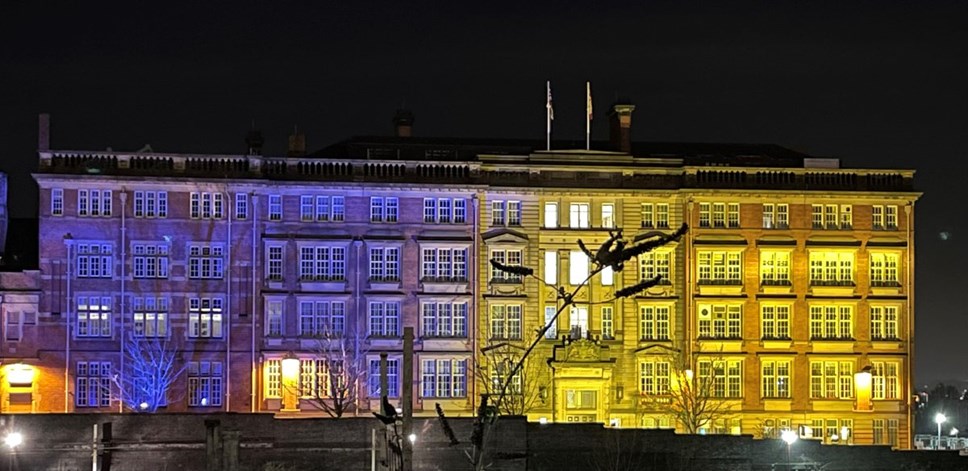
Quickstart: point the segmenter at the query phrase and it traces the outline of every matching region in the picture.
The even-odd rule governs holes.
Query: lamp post
[[[941,431],[942,425],[946,422],[947,418],[944,414],[940,412],[936,414],[935,419],[934,419],[937,425],[937,440],[936,450],[940,450],[941,446]]]
[[[784,430],[781,434],[781,438],[787,445],[787,449],[788,453],[787,456],[787,460],[788,468],[791,464],[791,449],[793,442],[797,441],[798,437],[796,432],[792,430]]]
[[[10,453],[8,457],[8,470],[14,469],[15,455],[17,447],[23,444],[24,439],[22,434],[18,432],[11,432],[4,437],[4,442],[10,449]]]
[[[297,356],[290,350],[281,360],[282,391],[283,397],[282,411],[289,412],[294,412],[298,411],[297,400],[297,389],[300,366],[300,362]]]

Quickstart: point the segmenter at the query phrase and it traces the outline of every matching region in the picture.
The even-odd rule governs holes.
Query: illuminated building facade
[[[107,411],[120,409],[109,378],[120,360],[123,336],[168,338],[187,368],[173,388],[185,393],[165,410],[294,411],[320,413],[303,399],[286,395],[283,360],[289,353],[300,362],[289,378],[301,396],[326,374],[326,362],[318,362],[318,336],[335,331],[365,332],[364,370],[376,373],[378,353],[389,352],[389,395],[399,396],[403,326],[415,327],[414,410],[431,415],[436,402],[452,415],[470,415],[490,373],[477,371],[491,346],[523,347],[557,308],[555,287],[494,271],[488,259],[531,266],[548,284],[571,288],[588,273],[588,261],[577,247],[578,238],[594,248],[619,227],[627,237],[670,232],[685,222],[691,229],[681,241],[634,260],[621,272],[596,277],[534,353],[538,361],[535,399],[526,412],[534,420],[598,422],[625,427],[675,427],[677,422],[661,405],[678,369],[713,380],[713,394],[728,407],[701,431],[775,436],[787,427],[829,442],[910,446],[913,315],[914,207],[913,170],[842,169],[836,159],[818,159],[772,145],[628,143],[632,105],[612,108],[613,141],[592,147],[629,150],[541,150],[544,144],[532,141],[429,139],[410,136],[411,115],[398,115],[396,137],[354,138],[303,156],[298,135],[290,157],[261,156],[260,139],[250,135],[248,155],[222,155],[57,151],[40,144],[40,297],[36,323],[25,329],[13,356],[4,348],[4,362],[38,369],[32,411]],[[615,290],[659,274],[665,282],[633,298],[614,300]],[[362,381],[361,396],[373,398],[375,373]]]

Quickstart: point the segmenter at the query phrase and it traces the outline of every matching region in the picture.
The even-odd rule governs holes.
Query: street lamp
[[[290,350],[281,360],[280,365],[281,369],[283,396],[282,411],[293,412],[298,411],[296,391],[300,369],[300,359]]]
[[[23,437],[21,433],[17,432],[12,432],[5,437],[4,442],[8,447],[13,448],[17,447],[23,443]]]
[[[781,431],[781,438],[787,445],[788,450],[788,454],[787,459],[788,465],[791,464],[791,448],[793,443],[797,441],[798,437],[796,432],[790,429]]]
[[[937,425],[937,437],[938,441],[937,443],[936,450],[940,449],[941,445],[941,429],[942,425],[946,422],[947,418],[944,414],[940,412],[936,414],[935,419],[934,419]]]

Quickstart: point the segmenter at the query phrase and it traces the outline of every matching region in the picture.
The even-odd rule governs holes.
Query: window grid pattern
[[[612,306],[601,306],[601,334],[603,339],[610,340],[615,339],[614,326],[614,311]]]
[[[601,227],[606,228],[615,228],[616,224],[615,205],[612,203],[603,203],[601,206]]]
[[[112,190],[89,190],[83,189],[77,191],[78,217],[110,217],[112,213]]]
[[[224,211],[223,207],[224,203],[222,193],[214,192],[190,192],[190,217],[193,219],[219,219],[223,218]]]
[[[651,228],[660,229],[669,227],[669,203],[643,203],[641,207],[641,214],[642,222],[641,226],[644,228]]]
[[[167,244],[163,243],[157,244],[134,244],[132,249],[133,255],[132,266],[133,264],[133,277],[141,279],[163,279],[168,277],[169,259],[169,248]]]
[[[299,335],[305,337],[317,337],[340,336],[344,333],[346,313],[344,301],[325,301],[301,300],[299,304]]]
[[[336,195],[331,196],[327,195],[300,195],[300,220],[304,222],[328,222],[332,221],[337,222],[345,220],[345,204],[344,197]]]
[[[423,221],[426,223],[433,223],[444,224],[448,223],[463,224],[467,222],[466,215],[466,199],[460,198],[424,198],[423,203]]]
[[[896,253],[886,253],[872,252],[870,255],[870,280],[871,286],[878,287],[900,287],[898,266],[899,264],[899,255]]]
[[[810,252],[809,257],[809,270],[810,284],[813,286],[854,286],[853,268],[854,262],[854,254],[851,252]]]
[[[648,395],[665,395],[669,393],[671,373],[670,362],[662,360],[648,360],[639,363],[639,381],[640,393]]]
[[[782,339],[786,340],[790,339],[790,329],[791,309],[791,305],[776,305],[766,304],[761,306],[761,333],[763,339]]]
[[[502,264],[510,266],[521,266],[523,260],[522,251],[518,249],[492,249],[490,259]],[[521,283],[523,279],[521,275],[504,272],[491,265],[491,283]]]
[[[235,198],[235,215],[236,219],[241,220],[248,219],[249,195],[244,193],[236,193]]]
[[[421,303],[421,310],[422,332],[424,337],[433,338],[465,338],[467,334],[467,324],[468,304],[464,302],[435,302],[429,301]]]
[[[739,203],[715,202],[699,202],[699,227],[704,228],[736,228],[740,227],[740,207]]]
[[[742,360],[699,360],[698,365],[698,381],[702,382],[698,389],[708,391],[711,397],[724,398],[742,398],[742,376],[743,364]]]
[[[848,340],[853,339],[853,307],[848,305],[816,305],[810,307],[810,335],[811,339],[822,340],[826,339],[831,340]]]
[[[769,229],[789,229],[789,208],[788,204],[784,204],[764,203],[762,208],[763,212],[762,218],[763,224],[762,228]]]
[[[421,281],[430,282],[462,282],[467,281],[467,248],[443,248],[429,247],[421,249]]]
[[[168,200],[166,191],[135,191],[134,196],[133,215],[137,218],[167,218]]]
[[[369,279],[372,281],[386,281],[388,282],[400,280],[400,252],[399,248],[393,247],[369,248]]]
[[[283,201],[281,195],[268,195],[267,214],[269,221],[281,221],[283,217]]]
[[[662,306],[646,305],[640,307],[640,339],[646,341],[665,341],[670,340],[670,332],[671,310],[671,306]]]
[[[369,335],[373,337],[400,337],[400,302],[388,301],[386,302],[370,302],[368,314]]]
[[[761,251],[760,256],[760,281],[762,285],[769,286],[787,286],[791,285],[790,270],[790,262],[791,254],[787,251]]]
[[[112,330],[112,299],[109,297],[91,296],[77,296],[77,302],[75,332],[75,337],[110,337]]]
[[[389,397],[399,397],[400,385],[399,377],[400,369],[400,360],[396,358],[387,358],[387,376],[388,390],[386,395]],[[380,384],[380,359],[372,359],[369,361],[368,376],[368,392],[370,397],[381,397]]]
[[[283,277],[283,246],[269,246],[267,249],[267,271],[266,276],[269,281],[282,281]]]
[[[223,312],[223,299],[217,297],[213,298],[189,298],[189,337],[194,338],[218,338],[222,337]]]
[[[812,207],[812,225],[813,229],[839,230],[848,230],[852,228],[852,205],[822,204],[814,204]]]
[[[111,405],[111,387],[112,367],[110,362],[89,361],[85,362],[76,362],[76,375],[75,406],[80,407],[105,407]]]
[[[854,367],[852,361],[810,361],[810,376],[811,380],[810,391],[810,397],[816,399],[853,399],[853,372]]]
[[[346,248],[334,246],[304,246],[299,248],[300,258],[300,270],[299,275],[300,281],[345,281],[346,267]]]
[[[219,244],[191,244],[189,247],[188,274],[190,279],[222,279],[224,275],[224,255],[223,246]]]
[[[895,400],[900,398],[900,375],[899,377],[900,366],[899,362],[893,361],[871,361],[872,387],[872,399],[879,400]]]
[[[51,203],[51,216],[63,216],[64,212],[64,190],[61,188],[52,188],[50,193]]]
[[[331,397],[330,379],[331,367],[335,367],[333,372],[338,373],[343,364],[335,364],[331,365],[326,359],[317,359],[299,359],[299,396],[302,398],[318,398]]]
[[[142,337],[168,337],[169,302],[168,298],[162,297],[135,297],[133,300],[133,332],[135,336]]]
[[[113,275],[113,247],[109,244],[91,244],[85,243],[77,245],[76,262],[76,276],[79,278],[111,278]]]
[[[671,271],[671,264],[672,252],[666,251],[654,251],[642,254],[637,257],[639,265],[639,280],[645,280],[652,279],[659,275],[661,284],[668,285],[672,284]]]
[[[460,398],[466,396],[466,360],[450,359],[423,359],[421,363],[421,396],[425,398]]]
[[[899,332],[899,307],[892,305],[874,305],[870,307],[870,328],[872,340],[896,340],[900,339]]]
[[[266,336],[271,337],[281,337],[283,332],[284,312],[284,302],[279,300],[272,300],[267,302],[266,309]]]
[[[741,326],[742,310],[740,305],[699,305],[699,338],[706,339],[742,339],[742,334]]]
[[[762,386],[761,393],[763,398],[791,398],[791,393],[790,381],[791,373],[791,360],[763,360],[761,363],[761,374]]]
[[[590,228],[590,205],[587,203],[571,203],[569,206],[569,228]]]
[[[742,285],[742,252],[736,251],[699,251],[697,255],[698,283],[708,285]]]
[[[897,230],[898,224],[898,206],[894,205],[872,205],[872,228],[875,230]]]
[[[221,362],[210,362],[206,361],[198,362],[193,361],[188,363],[187,373],[188,379],[188,395],[190,407],[217,407],[222,405],[223,387],[223,371]]]
[[[503,339],[520,340],[522,332],[522,305],[516,304],[507,305],[499,304],[497,305],[491,305],[490,313],[491,339]]]
[[[398,221],[399,215],[399,201],[397,197],[370,197],[370,222],[379,222],[394,223]]]

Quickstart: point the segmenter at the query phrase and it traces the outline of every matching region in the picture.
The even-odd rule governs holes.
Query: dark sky
[[[293,2],[129,2],[111,7],[105,2],[1,1],[0,14],[0,166],[13,180],[9,203],[14,217],[33,214],[36,196],[28,173],[36,167],[36,114],[50,112],[55,149],[136,149],[148,143],[158,152],[240,152],[252,120],[266,135],[268,153],[283,153],[286,136],[295,124],[306,132],[311,149],[354,135],[389,134],[392,111],[404,103],[416,113],[415,133],[426,136],[543,138],[545,79],[553,80],[556,111],[555,136],[583,139],[584,82],[591,79],[599,117],[594,132],[599,139],[607,137],[603,111],[617,95],[637,103],[632,129],[635,140],[775,143],[816,155],[841,157],[847,166],[917,168],[918,188],[926,193],[917,205],[917,381],[922,384],[942,380],[968,380],[968,364],[962,357],[968,327],[967,282],[957,267],[968,268],[966,138],[968,134],[968,2],[948,0],[836,2],[774,0],[751,3],[709,1],[555,2],[316,2],[312,8]]]

